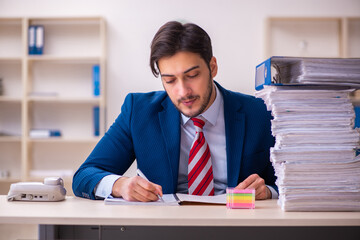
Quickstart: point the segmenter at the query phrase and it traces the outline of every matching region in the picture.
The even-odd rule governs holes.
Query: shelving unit
[[[4,90],[0,98],[0,133],[7,133],[0,136],[0,194],[6,194],[11,183],[19,181],[41,181],[48,175],[62,175],[69,193],[71,194],[71,182],[73,173],[85,159],[105,131],[106,89],[105,81],[106,57],[106,29],[105,20],[100,17],[51,18],[0,18],[0,76]],[[28,29],[30,25],[44,25],[44,55],[28,55]],[[53,129],[61,129],[62,136],[58,138],[35,139],[29,137],[29,133],[32,128]],[[96,64],[100,65],[100,96],[93,96],[92,66]],[[100,136],[94,137],[93,106],[99,106],[100,112]]]
[[[309,57],[341,57],[345,58],[352,57],[360,57],[360,17],[329,17],[325,18],[313,17],[271,17],[266,20],[265,54],[265,58],[272,56],[286,56]]]

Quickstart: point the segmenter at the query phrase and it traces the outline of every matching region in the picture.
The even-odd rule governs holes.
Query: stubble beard
[[[204,96],[204,101],[198,111],[193,114],[189,115],[181,111],[181,109],[179,109],[178,105],[180,105],[182,101],[187,100],[193,100],[197,98],[200,99],[202,98],[198,95],[191,95],[177,100],[177,105],[173,100],[173,103],[179,112],[180,112],[184,115],[190,118],[195,117],[199,115],[204,112],[205,109],[207,108],[211,98],[213,89],[213,82],[211,77],[210,75],[207,90]]]

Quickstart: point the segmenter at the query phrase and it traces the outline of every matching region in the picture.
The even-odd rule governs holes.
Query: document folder
[[[92,71],[93,87],[93,95],[97,97],[98,96],[100,96],[100,67],[99,65],[95,65],[92,67]]]
[[[100,110],[99,106],[94,106],[93,109],[93,125],[94,127],[93,132],[95,137],[96,135],[96,137],[100,135]]]
[[[264,85],[328,85],[345,86],[355,88],[360,88],[360,58],[316,58],[294,57],[287,57],[275,56],[268,59],[256,66],[255,89],[258,90],[262,90]]]
[[[31,54],[35,54],[35,37],[36,39],[35,35],[36,35],[35,29],[36,31],[36,26],[32,26],[34,25],[30,26],[29,25],[28,34],[28,54],[33,55]]]
[[[40,25],[36,26],[36,42],[35,46],[36,52],[34,53],[40,55],[43,54],[44,42],[44,27]]]
[[[40,25],[30,25],[28,31],[28,54],[31,55],[39,55],[43,54],[44,42],[44,26]]]

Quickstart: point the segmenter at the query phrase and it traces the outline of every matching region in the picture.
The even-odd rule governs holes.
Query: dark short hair
[[[181,51],[186,51],[199,54],[204,60],[209,67],[210,62],[213,55],[212,51],[211,40],[209,36],[202,28],[197,25],[191,23],[183,24],[179,22],[175,21],[170,21],[163,25],[158,31],[155,35],[153,39],[151,44],[150,65],[152,72],[156,78],[159,74],[158,61],[164,57],[170,57]]]

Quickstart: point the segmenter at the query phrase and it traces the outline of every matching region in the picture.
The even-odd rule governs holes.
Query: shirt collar
[[[216,97],[213,103],[212,104],[206,111],[199,115],[206,119],[207,122],[214,126],[218,117],[221,105],[222,101],[223,103],[223,98],[216,84],[213,85],[215,85],[216,93]],[[191,119],[181,113],[182,125],[184,125]]]

